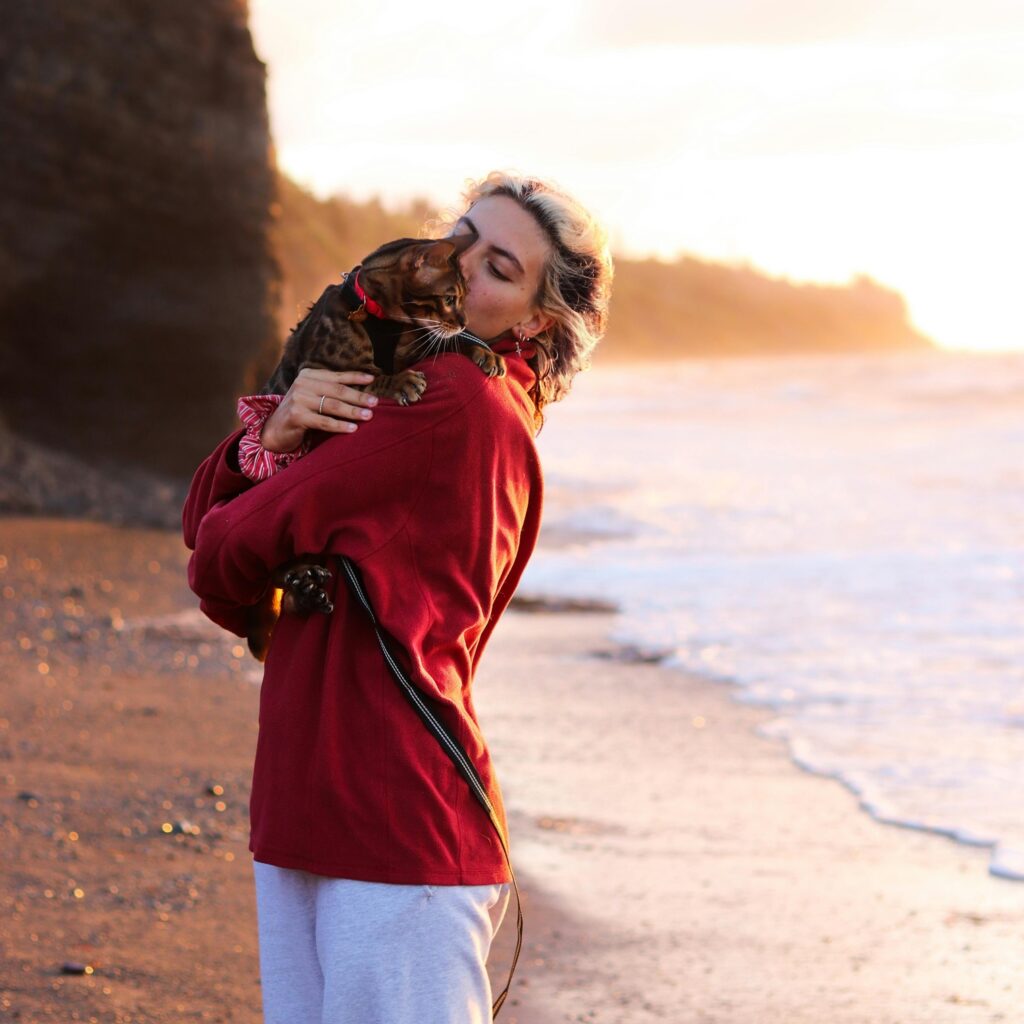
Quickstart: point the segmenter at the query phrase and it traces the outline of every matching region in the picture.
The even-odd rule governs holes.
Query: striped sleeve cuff
[[[253,395],[239,398],[237,405],[238,416],[247,430],[238,443],[238,462],[242,474],[253,481],[265,480],[309,451],[308,438],[304,437],[303,442],[293,451],[282,453],[272,452],[263,447],[260,438],[263,427],[267,420],[280,404],[283,396],[277,395]]]

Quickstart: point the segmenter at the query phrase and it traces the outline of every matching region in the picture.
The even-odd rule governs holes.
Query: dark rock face
[[[265,104],[265,69],[252,50],[245,0],[211,0],[182,6],[157,0],[36,0],[6,5],[0,44],[0,400],[3,420],[18,435],[108,464],[129,464],[177,476],[187,475],[235,422],[234,397],[264,379],[278,352],[274,316],[278,272],[269,239],[274,167]]]

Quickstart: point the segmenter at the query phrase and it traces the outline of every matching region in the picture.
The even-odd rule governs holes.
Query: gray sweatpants
[[[265,1024],[485,1024],[491,1020],[492,993],[485,965],[492,939],[508,906],[510,884],[467,886],[398,885],[330,877],[254,862],[258,919],[260,964]]]

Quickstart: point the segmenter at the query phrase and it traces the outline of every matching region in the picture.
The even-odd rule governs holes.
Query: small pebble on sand
[[[62,964],[61,970],[63,974],[76,975],[90,975],[94,973],[94,967],[91,965],[74,961],[67,961]]]

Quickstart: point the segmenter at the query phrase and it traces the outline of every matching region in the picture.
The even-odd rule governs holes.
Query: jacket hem
[[[354,880],[395,884],[450,885],[482,885],[502,883],[511,881],[511,876],[503,860],[499,865],[481,865],[458,871],[431,868],[427,866],[401,867],[387,867],[346,862],[330,862],[312,859],[262,847],[256,848],[251,842],[249,847],[255,861],[280,867],[301,870],[328,877],[350,878]]]

